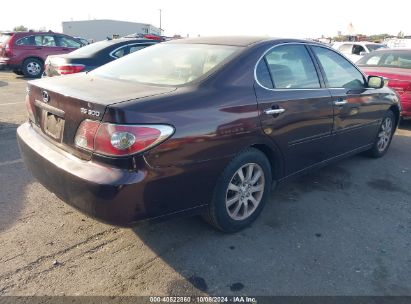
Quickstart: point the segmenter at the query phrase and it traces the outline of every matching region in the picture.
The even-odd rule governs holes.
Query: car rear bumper
[[[81,160],[56,147],[45,138],[34,130],[30,123],[26,123],[17,128],[17,137],[19,146],[24,163],[39,182],[58,197],[70,205],[95,218],[111,224],[122,226],[129,226],[138,220],[148,217],[144,204],[138,200],[142,195],[147,175],[143,170],[131,171],[111,167],[90,161]]]
[[[20,69],[20,65],[16,64],[9,59],[11,58],[4,57],[0,57],[0,69],[5,69],[16,70]]]

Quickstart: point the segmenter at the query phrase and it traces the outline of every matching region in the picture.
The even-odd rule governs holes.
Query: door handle
[[[284,113],[286,110],[282,108],[272,109],[273,108],[269,108],[267,109],[263,110],[264,114],[270,115],[274,115]]]
[[[334,105],[339,106],[341,106],[346,104],[349,102],[345,99],[336,99],[338,100],[334,101]]]

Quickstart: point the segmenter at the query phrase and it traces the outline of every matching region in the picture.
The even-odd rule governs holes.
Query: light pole
[[[160,28],[160,36],[162,36],[162,9],[159,9],[159,14]]]

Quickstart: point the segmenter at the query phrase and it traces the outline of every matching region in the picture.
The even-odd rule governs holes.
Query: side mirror
[[[368,53],[364,51],[362,51],[362,53],[361,51],[359,55],[362,56],[366,55]]]
[[[384,87],[384,78],[379,76],[369,76],[368,79],[368,86],[369,88],[373,88],[378,89]]]

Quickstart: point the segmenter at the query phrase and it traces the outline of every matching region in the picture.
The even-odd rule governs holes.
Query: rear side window
[[[133,45],[135,46],[130,46],[129,54],[130,53],[132,53],[142,49],[148,46],[146,45]]]
[[[333,51],[323,47],[311,46],[318,59],[325,73],[327,83],[329,87],[336,88],[347,88],[349,89],[364,88],[365,82],[363,76],[349,61],[339,54]]]
[[[34,38],[34,36],[28,36],[24,37],[20,39],[15,43],[18,45],[35,45]]]
[[[309,54],[305,46],[303,45],[284,45],[274,48],[264,57],[270,74],[274,88],[279,89],[307,89],[320,88],[320,84],[316,70]],[[260,77],[267,77],[267,73],[261,70]],[[269,84],[268,80],[259,79],[260,83],[264,82]],[[259,69],[264,69],[264,67],[260,65]]]
[[[53,35],[36,35],[34,38],[36,47],[37,46],[41,46],[50,47],[55,46],[57,45]]]
[[[265,58],[264,58],[257,64],[256,74],[258,82],[264,87],[267,88],[272,89],[274,88],[273,85],[270,73],[268,69],[267,64]]]
[[[119,58],[125,56],[127,54],[126,49],[127,51],[127,46],[125,46],[113,52],[112,55],[113,56],[117,58]]]

